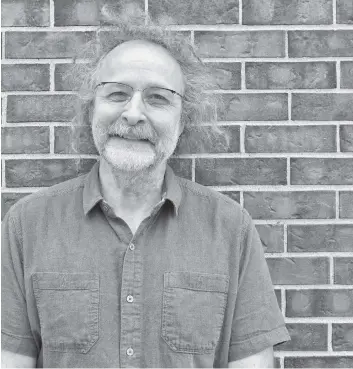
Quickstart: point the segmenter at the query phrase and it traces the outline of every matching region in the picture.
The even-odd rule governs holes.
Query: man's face
[[[92,129],[94,142],[100,155],[116,169],[124,171],[134,172],[154,167],[168,159],[174,151],[182,129],[180,121],[182,105],[182,98],[176,94],[162,90],[167,95],[159,96],[151,86],[173,90],[182,95],[184,90],[184,80],[179,64],[165,49],[157,45],[142,41],[135,40],[123,43],[111,51],[103,60],[97,74],[97,85],[103,82],[117,82],[121,84],[109,83],[98,86],[96,90],[92,120]]]

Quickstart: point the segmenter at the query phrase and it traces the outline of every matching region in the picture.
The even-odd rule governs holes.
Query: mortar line
[[[333,21],[333,25],[336,25],[337,23],[337,2],[338,1],[334,0],[332,2],[332,7],[333,19],[332,17]]]
[[[5,173],[6,172],[5,169],[5,160],[2,160],[2,184],[1,182],[2,188],[6,188],[6,184]]]
[[[244,207],[244,192],[242,191],[240,191],[240,199],[239,199],[241,207]]]
[[[329,258],[329,279],[330,285],[334,285],[334,263],[333,256],[330,255]]]
[[[254,25],[232,24],[221,24],[217,25],[215,24],[211,25],[201,24],[199,25],[195,24],[185,25],[174,25],[166,26],[166,29],[172,31],[191,31],[191,30],[207,32],[231,32],[235,31],[244,32],[244,31],[251,32],[278,31],[278,32],[291,31],[324,31],[347,30],[351,30],[352,26],[348,24],[310,25]],[[101,27],[94,25],[87,25],[83,26],[77,25],[79,26],[53,26],[49,27],[33,26],[26,27],[24,26],[15,27],[7,26],[2,27],[3,31],[20,32],[45,32],[62,31],[66,32],[75,31],[93,31],[99,29],[103,31],[115,30],[115,26],[106,25]],[[54,9],[51,11],[53,12],[51,22],[54,23]]]
[[[49,0],[50,19],[50,27],[54,28],[55,26],[55,17],[54,0]]]
[[[274,253],[267,252],[265,253],[267,259],[281,259],[286,258],[309,259],[317,257],[318,258],[327,259],[331,257],[351,257],[353,254],[353,252],[341,251],[342,252],[318,251],[317,250],[316,255],[314,251],[308,252],[297,252],[293,251],[295,252],[272,252]],[[337,285],[332,283],[331,287],[335,287]],[[328,283],[323,284],[328,286]],[[257,226],[256,222],[255,225]]]
[[[2,98],[2,102],[1,107],[2,111],[1,114],[2,126],[6,126],[7,120],[7,95],[4,95]]]
[[[290,161],[290,157],[287,157],[286,163],[287,177],[287,185],[291,185],[291,170]]]
[[[328,352],[333,352],[332,341],[332,322],[330,322],[328,323],[327,338],[327,346]]]
[[[245,124],[241,124],[239,127],[239,132],[240,148],[240,152],[241,154],[245,154],[245,140],[246,126]]]
[[[194,39],[194,32],[193,29],[190,33],[190,42],[192,46],[195,46]]]
[[[246,87],[246,77],[245,62],[241,62],[241,90],[244,90],[248,89]]]
[[[242,9],[243,7],[242,0],[238,0],[238,9],[239,21],[239,25],[242,25],[243,21],[243,13]]]
[[[289,59],[289,46],[288,31],[285,31],[284,39],[285,43],[285,59]]]
[[[280,368],[284,368],[284,357],[279,357],[280,361]]]
[[[281,355],[285,357],[334,357],[347,356],[351,356],[353,355],[353,351],[334,351],[330,352],[326,351],[280,351]]]
[[[54,129],[55,130],[54,126],[49,126],[49,136],[50,150],[50,154],[54,154],[54,147],[55,137],[55,133]]]
[[[336,128],[336,144],[337,152],[339,153],[341,152],[340,143],[340,125],[341,124],[337,123]]]
[[[336,190],[335,193],[335,219],[339,219],[340,211],[339,213],[340,208],[339,191],[340,190]]]
[[[145,0],[144,2],[144,6],[145,10],[144,8],[145,16],[145,25],[149,24],[148,23],[148,7],[149,3],[148,5],[148,0]]]
[[[332,159],[345,158],[353,159],[353,153],[347,152],[339,152],[341,153],[334,152],[328,153],[306,152],[276,152],[272,153],[264,152],[255,153],[243,152],[233,153],[205,153],[185,154],[181,154],[173,156],[179,158],[191,158],[195,157],[200,158],[210,158],[214,159],[219,158],[279,158],[286,159],[289,155],[293,158],[321,158],[319,159],[328,158]]]
[[[207,62],[239,62],[243,61],[247,62],[268,63],[288,62],[288,60],[283,57],[260,57],[256,58],[252,57],[253,58],[247,57],[201,57],[202,61]],[[337,61],[352,61],[353,59],[351,56],[349,57],[344,56],[340,57],[333,57],[297,57],[289,58],[290,62],[296,63],[319,62],[328,61],[332,62]]]
[[[283,288],[280,289],[281,293],[281,310],[284,317],[286,313],[286,296],[285,289]]]
[[[196,162],[195,158],[193,158],[191,163],[192,163],[191,173],[192,177],[192,181],[195,182],[195,172]]]
[[[336,61],[336,89],[339,90],[341,89],[341,74],[340,61],[338,61],[340,60]]]
[[[288,224],[284,224],[284,235],[283,239],[284,249],[284,253],[288,253]]]
[[[2,38],[2,42],[1,49],[2,59],[3,59],[7,58],[5,56],[5,37],[6,39],[5,33],[7,32],[1,32]]]
[[[55,91],[55,65],[52,63],[49,64],[50,82],[50,91],[53,92]]]
[[[34,59],[32,58],[27,58],[25,59],[8,59],[2,60],[2,64],[10,65],[15,64],[46,64],[51,63],[55,65],[56,64],[72,64],[74,59],[70,58],[61,59],[49,58]],[[75,62],[76,64],[83,63],[89,63],[89,59],[76,59]]]

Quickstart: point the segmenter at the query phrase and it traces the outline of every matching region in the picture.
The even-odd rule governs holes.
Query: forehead
[[[183,74],[179,64],[167,50],[161,46],[153,43],[141,40],[132,40],[119,45],[109,52],[101,62],[97,72],[97,82],[108,81],[114,81],[138,84],[164,84],[166,87],[183,89],[184,81]]]

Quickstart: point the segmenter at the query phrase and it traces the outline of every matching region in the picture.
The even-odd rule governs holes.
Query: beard
[[[176,143],[173,142],[172,138],[168,137],[165,143],[159,140],[157,134],[150,125],[146,124],[139,126],[127,126],[120,122],[115,124],[106,131],[96,130],[94,137],[96,146],[102,157],[116,170],[121,172],[132,173],[146,172],[151,171],[161,163],[169,158],[174,151]],[[95,136],[99,137],[99,134],[104,140],[98,148]]]

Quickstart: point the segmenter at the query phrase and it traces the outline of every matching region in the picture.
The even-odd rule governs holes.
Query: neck
[[[99,169],[99,174],[101,186],[102,194],[104,198],[114,210],[117,216],[121,216],[125,214],[143,213],[151,209],[161,200],[162,194],[162,188],[166,167],[166,163],[151,170],[137,173],[126,172],[118,170],[110,165],[103,157],[101,157]]]

